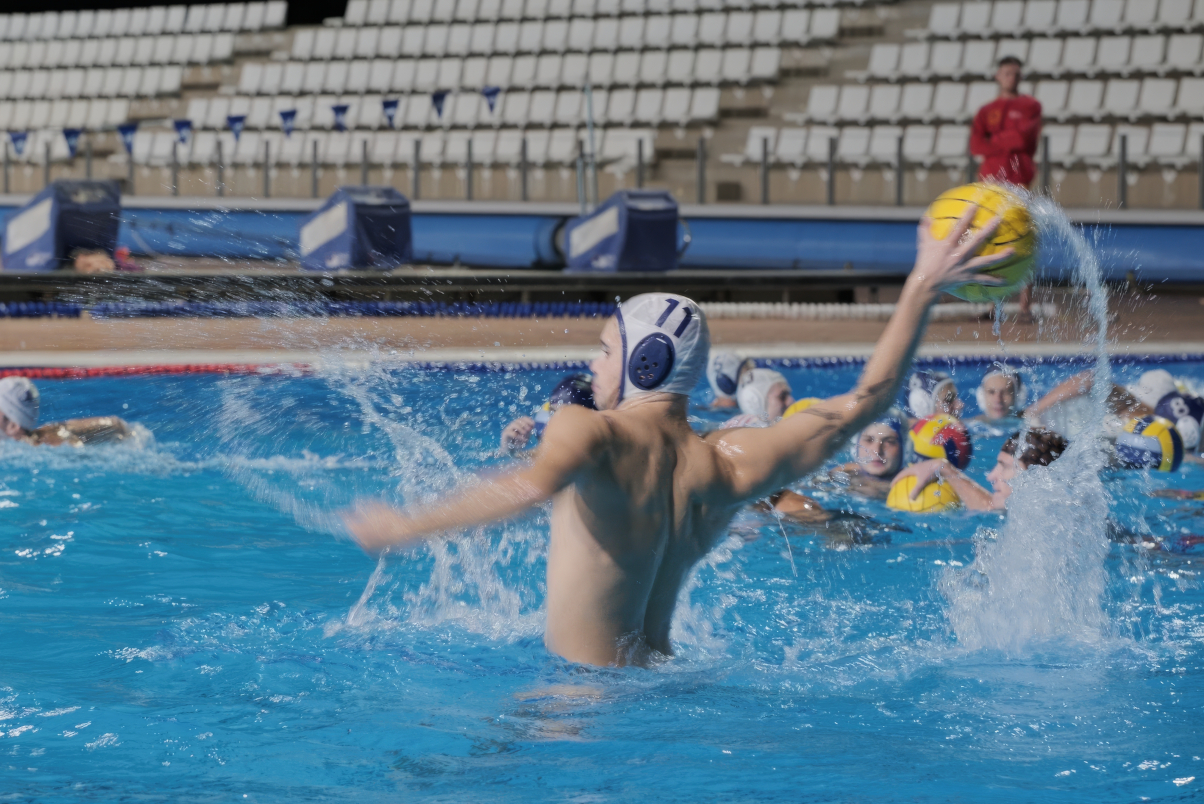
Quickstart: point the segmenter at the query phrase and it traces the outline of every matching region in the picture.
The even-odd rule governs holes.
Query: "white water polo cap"
[[[616,312],[623,350],[623,371],[620,383],[619,402],[649,393],[669,393],[687,395],[693,391],[705,371],[709,354],[709,332],[704,315],[696,303],[683,296],[665,293],[640,294],[622,303]]]
[[[735,400],[738,389],[738,383],[742,368],[747,361],[742,359],[731,353],[711,350],[707,366],[707,380],[716,398]]]
[[[11,376],[0,378],[0,411],[5,417],[25,430],[32,430],[36,427],[40,409],[40,395],[32,381],[24,377]]]
[[[986,411],[986,396],[983,386],[987,380],[996,377],[1003,377],[1009,380],[1012,384],[1014,395],[1011,412],[1023,410],[1027,404],[1027,387],[1024,383],[1021,375],[1017,372],[1009,369],[1005,370],[996,369],[991,371],[984,377],[982,382],[975,390],[975,395],[978,406],[981,411]]]
[[[948,374],[938,371],[916,371],[911,376],[908,383],[907,406],[909,413],[916,418],[929,418],[936,412],[936,401],[940,396],[943,389],[953,384],[953,380]]]
[[[741,412],[747,415],[754,416],[767,423],[769,419],[767,405],[769,395],[773,388],[780,384],[790,385],[784,376],[775,370],[760,368],[754,368],[743,375],[737,395],[737,399]]]
[[[1156,408],[1161,400],[1168,395],[1174,393],[1178,390],[1173,377],[1169,372],[1163,369],[1148,371],[1142,374],[1137,383],[1130,385],[1126,389],[1131,395],[1152,409]]]

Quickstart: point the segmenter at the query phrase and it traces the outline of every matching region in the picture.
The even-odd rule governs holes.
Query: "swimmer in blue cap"
[[[998,284],[980,271],[1012,256],[1011,248],[989,257],[975,256],[999,221],[968,235],[973,206],[944,240],[933,238],[927,218],[919,227],[916,266],[904,284],[893,315],[854,388],[766,428],[737,428],[700,435],[692,430],[687,416],[689,397],[705,374],[709,343],[707,323],[699,305],[677,294],[649,293],[624,301],[601,332],[602,353],[591,365],[597,412],[575,405],[563,406],[551,419],[533,461],[520,469],[478,482],[434,505],[401,511],[380,503],[364,503],[344,518],[350,533],[368,553],[412,546],[448,533],[513,516],[552,499],[547,567],[545,645],[569,661],[601,665],[644,663],[671,653],[670,626],[680,591],[696,563],[727,535],[732,518],[749,502],[767,497],[821,467],[838,449],[886,411],[900,388],[924,329],[929,308],[946,288],[972,281]]]
[[[40,409],[40,395],[34,383],[25,377],[9,376],[0,379],[0,436],[40,446],[54,446],[65,445],[79,447],[87,445],[125,440],[132,433],[126,422],[115,416],[90,417],[37,425]]]
[[[520,417],[509,424],[503,431],[501,438],[501,451],[506,452],[524,449],[532,438],[540,437],[554,413],[563,405],[574,404],[596,411],[593,395],[592,378],[586,373],[576,373],[566,377],[560,381],[550,394],[547,402],[531,417]]]

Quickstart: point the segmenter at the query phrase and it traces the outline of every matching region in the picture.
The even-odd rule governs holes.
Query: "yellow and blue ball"
[[[972,445],[969,432],[960,421],[950,415],[938,414],[933,416],[917,420],[909,431],[906,444],[908,464],[926,459],[944,458],[959,469],[966,469],[972,456]]]
[[[1172,421],[1158,416],[1146,416],[1130,420],[1116,439],[1116,452],[1121,462],[1126,468],[1149,469],[1165,472],[1175,472],[1181,464],[1184,454],[1183,440]]]
[[[1036,262],[1037,244],[1032,218],[1023,199],[1003,186],[989,183],[974,183],[949,190],[939,196],[928,208],[925,215],[932,220],[930,232],[939,240],[947,237],[969,207],[977,206],[967,235],[981,229],[997,216],[1001,218],[1000,226],[978,251],[979,256],[989,256],[1010,247],[1015,253],[1003,262],[981,272],[1005,281],[1002,286],[990,286],[977,283],[970,283],[951,288],[948,292],[957,297],[972,302],[994,301],[1015,294],[1028,279]]]
[[[891,486],[886,505],[892,509],[917,513],[925,513],[943,511],[960,505],[960,499],[952,487],[945,481],[934,481],[925,486],[916,499],[910,498],[918,479],[913,476],[906,476]]]
[[[782,418],[786,419],[803,411],[809,408],[815,404],[824,401],[819,398],[804,398],[795,402],[789,407],[785,411]]]

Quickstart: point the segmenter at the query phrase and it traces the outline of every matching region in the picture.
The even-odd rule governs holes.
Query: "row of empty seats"
[[[152,7],[69,11],[52,11],[29,14],[0,14],[0,40],[41,40],[76,39],[205,32],[251,32],[284,27],[288,4],[282,0],[267,2],[157,6]]]
[[[744,152],[720,157],[725,161],[737,164],[761,161],[766,139],[771,162],[797,165],[828,162],[830,143],[835,141],[837,161],[843,165],[897,165],[900,136],[905,164],[929,167],[940,164],[952,167],[966,166],[968,161],[969,129],[962,125],[912,125],[838,128],[822,126],[792,128],[754,127],[750,130]],[[1121,136],[1127,138],[1126,158],[1130,165],[1158,164],[1181,168],[1200,159],[1204,123],[1188,124],[1156,124],[1152,127],[1098,124],[1062,125],[1047,126],[1042,133],[1048,138],[1050,163],[1062,167],[1113,167],[1119,159]]]
[[[65,41],[0,43],[0,68],[108,67],[113,66],[168,64],[205,64],[230,60],[233,54],[234,34],[189,34],[97,39],[74,42]]]
[[[387,60],[332,62],[249,63],[243,66],[238,89],[243,94],[278,94],[392,92],[421,92],[492,86],[507,89],[572,86],[581,87],[588,81],[595,87],[740,84],[776,80],[782,56],[778,48],[731,48],[696,51],[683,50],[612,54],[606,53],[507,57],[507,56],[410,60]]]
[[[1204,0],[998,0],[994,2],[975,0],[961,3],[937,3],[931,7],[928,28],[921,33],[928,36],[947,37],[969,36],[980,37],[1062,33],[1170,31],[1187,31],[1204,26]]]
[[[349,0],[343,20],[346,26],[369,26],[509,20],[537,20],[606,17],[626,15],[665,14],[674,12],[721,11],[726,9],[827,7],[844,4],[844,0],[366,0]],[[870,4],[862,0],[855,0],[854,5]]]
[[[1176,34],[1168,37],[1161,35],[1052,38],[918,42],[904,44],[880,43],[872,47],[868,69],[858,78],[895,80],[943,78],[984,77],[994,75],[999,59],[1013,55],[1023,62],[1025,75],[1036,76],[1167,74],[1200,74],[1204,67],[1201,61],[1204,38],[1202,34]]]
[[[981,107],[995,98],[998,90],[993,82],[982,81],[967,84],[956,82],[829,86],[821,85],[812,88],[805,115],[794,116],[806,121],[855,123],[914,121],[963,121],[971,119]],[[1048,80],[1037,82],[1035,86],[1022,86],[1021,91],[1034,96],[1041,103],[1044,118],[1057,120],[1118,118],[1134,120],[1152,118],[1199,117],[1204,106],[1204,77],[1178,79],[1161,78],[1063,81]]]
[[[564,91],[509,92],[499,95],[493,110],[480,92],[461,92],[447,95],[440,113],[429,94],[394,97],[398,102],[394,123],[397,128],[415,129],[440,128],[577,126],[585,123],[588,115],[586,95],[579,90]],[[348,105],[344,127],[351,129],[388,128],[380,96],[305,96],[295,97],[257,98],[217,96],[190,100],[186,115],[198,129],[225,129],[229,115],[244,115],[247,129],[281,129],[281,111],[296,110],[295,126],[300,129],[330,129],[335,126],[334,105]],[[592,117],[597,126],[676,125],[714,121],[718,118],[719,92],[712,88],[691,89],[677,88],[666,90],[656,89],[597,91],[592,94]]]
[[[0,99],[42,99],[108,97],[149,97],[179,94],[184,70],[179,66],[120,68],[122,67],[58,70],[0,70]]]
[[[22,131],[52,127],[57,129],[72,128],[99,130],[113,127],[127,122],[131,102],[126,98],[109,99],[77,99],[73,100],[0,102],[0,131]]]
[[[384,57],[455,56],[527,53],[549,53],[711,47],[760,44],[801,43],[816,39],[833,39],[838,32],[839,11],[813,11],[802,10],[746,12],[623,18],[596,20],[588,19],[491,23],[372,28],[302,28],[295,33],[290,56],[299,61]]]
[[[274,165],[299,166],[313,163],[315,142],[319,164],[342,166],[362,164],[366,152],[369,165],[413,165],[416,139],[419,143],[421,164],[465,166],[471,141],[473,165],[517,165],[522,159],[522,142],[526,139],[528,164],[539,166],[550,164],[573,165],[583,146],[588,148],[587,132],[574,128],[557,128],[549,130],[526,131],[509,129],[474,132],[443,132],[386,131],[373,133],[297,131],[287,138],[278,132],[244,132],[237,142],[229,132],[198,131],[185,143],[180,143],[174,131],[139,130],[135,136],[133,155],[136,164],[167,165],[174,157],[179,164],[216,165],[220,140],[223,163],[237,165],[262,165],[266,157]],[[644,160],[652,162],[654,134],[649,130],[622,129],[595,132],[594,145],[600,163],[628,169],[634,163],[642,140]],[[27,151],[26,157],[34,161],[45,157]],[[125,160],[124,153],[114,158]]]

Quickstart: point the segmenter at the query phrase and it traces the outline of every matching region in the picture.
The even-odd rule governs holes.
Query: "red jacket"
[[[1042,109],[1040,103],[1031,96],[1021,95],[1013,98],[999,98],[983,106],[975,116],[971,130],[970,149],[972,154],[984,158],[979,173],[980,180],[999,180],[1025,187],[1030,186],[1035,174],[1033,159],[1040,134]]]

